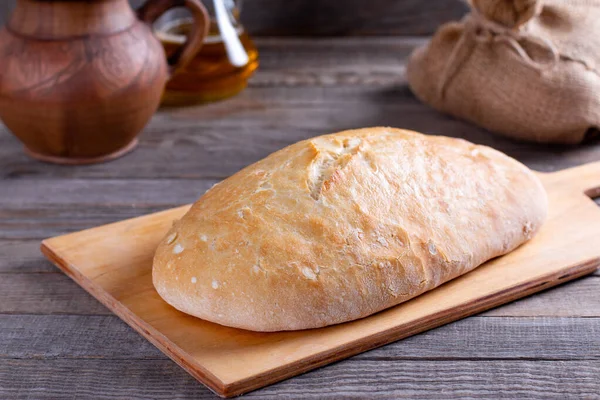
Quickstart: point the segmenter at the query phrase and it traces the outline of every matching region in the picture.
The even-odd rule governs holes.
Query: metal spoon
[[[249,60],[248,54],[241,43],[238,34],[232,24],[227,11],[223,0],[213,0],[218,27],[226,49],[227,55],[231,64],[236,67],[241,67],[247,64]]]

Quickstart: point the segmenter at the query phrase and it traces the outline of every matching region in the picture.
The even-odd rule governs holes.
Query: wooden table
[[[206,389],[44,259],[38,249],[42,238],[165,209],[192,201],[214,183],[279,148],[308,137],[354,127],[388,125],[459,137],[498,148],[537,170],[552,171],[600,159],[600,143],[571,148],[535,146],[509,141],[438,113],[419,103],[407,88],[403,75],[406,56],[423,39],[377,38],[338,39],[259,39],[262,67],[247,90],[236,98],[206,106],[159,111],[143,133],[140,146],[134,153],[112,163],[83,167],[53,166],[30,160],[22,153],[20,144],[2,127],[0,131],[0,399],[119,398],[214,398]],[[246,395],[261,398],[331,399],[346,396],[377,398],[529,397],[600,398],[600,272],[596,274],[488,312],[349,359]]]

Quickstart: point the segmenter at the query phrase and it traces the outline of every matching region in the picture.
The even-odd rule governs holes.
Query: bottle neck
[[[14,33],[40,40],[66,40],[93,35],[110,35],[127,29],[136,21],[136,17],[127,0],[18,0],[17,5],[7,24],[7,28]]]

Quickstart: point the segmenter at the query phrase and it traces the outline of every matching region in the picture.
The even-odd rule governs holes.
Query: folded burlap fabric
[[[441,26],[428,44],[415,50],[411,56],[407,70],[408,82],[413,92],[424,102],[439,110],[473,122],[492,131],[521,140],[552,143],[579,143],[587,137],[597,134],[600,127],[600,0],[470,0],[471,11],[459,22],[451,22]]]

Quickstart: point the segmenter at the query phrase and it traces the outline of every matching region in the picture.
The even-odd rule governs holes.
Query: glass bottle
[[[161,104],[168,106],[178,106],[209,102],[223,99],[237,94],[247,86],[247,82],[259,65],[257,49],[239,20],[241,0],[202,0],[210,15],[210,25],[209,32],[200,51],[191,62],[172,77],[167,84]],[[168,56],[172,55],[181,47],[192,24],[192,20],[184,9],[173,9],[160,18],[154,25],[156,35],[163,45]]]

